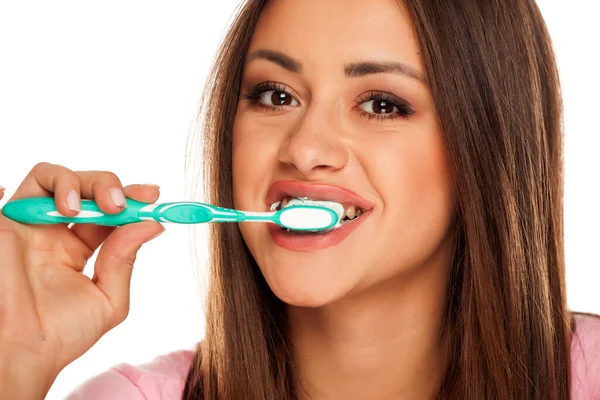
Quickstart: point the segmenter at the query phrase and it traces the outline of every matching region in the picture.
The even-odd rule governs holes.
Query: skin
[[[424,70],[409,15],[396,1],[322,0],[271,0],[262,14],[252,38],[245,65],[233,136],[234,203],[237,209],[263,210],[266,193],[275,180],[295,180],[310,184],[326,184],[347,188],[373,203],[373,211],[351,235],[335,246],[310,252],[296,252],[276,246],[264,224],[239,224],[242,235],[272,291],[288,305],[293,350],[299,373],[302,399],[343,399],[429,399],[439,386],[445,363],[439,333],[447,292],[447,283],[451,252],[449,231],[455,207],[448,158],[428,83],[401,73],[376,73],[358,77],[346,77],[344,65],[366,61],[402,62],[424,77]],[[293,99],[277,109],[266,109],[244,98],[256,84],[272,80]],[[399,108],[375,109],[368,95],[370,91],[384,92],[408,104],[413,115],[382,120],[365,116],[398,114]],[[302,65],[295,73],[268,59],[251,57],[259,49],[283,53]],[[270,105],[272,91],[260,97],[263,104]]]
[[[128,313],[130,281],[136,255],[141,246],[163,232],[164,228],[160,223],[147,221],[123,226],[118,228],[85,224],[76,224],[69,228],[67,224],[47,225],[31,225],[21,224],[0,215],[0,355],[0,399],[43,399],[59,372],[69,363],[82,355],[107,332],[124,320]],[[138,185],[123,186],[115,173],[103,171],[74,171],[59,165],[39,163],[30,171],[9,201],[30,197],[43,196],[54,196],[59,213],[68,216],[77,215],[77,211],[69,208],[69,192],[75,195],[70,205],[81,209],[80,198],[94,199],[102,211],[113,215],[122,211],[110,194],[118,191],[123,196],[139,201],[152,203],[159,199],[158,186]],[[94,266],[94,275],[91,280],[81,272],[88,260],[100,246]],[[5,192],[0,188],[0,200]]]

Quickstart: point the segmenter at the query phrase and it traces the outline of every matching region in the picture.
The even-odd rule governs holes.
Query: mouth
[[[277,211],[292,205],[300,199],[326,203],[331,202],[339,203],[345,208],[338,227],[327,231],[316,232],[304,231],[291,231],[275,225],[269,227],[269,231],[276,244],[289,250],[302,251],[309,251],[331,246],[343,240],[363,222],[371,212],[373,205],[368,201],[350,190],[336,186],[321,184],[307,184],[296,181],[277,181],[270,188],[265,199],[265,206],[271,211]]]
[[[329,201],[319,201],[315,199],[310,199],[306,197],[299,198],[286,195],[279,201],[270,206],[270,210],[274,211],[278,211],[290,206],[304,203],[306,201],[312,201],[319,205],[322,205],[328,207],[327,203],[341,204],[343,207],[343,213],[338,224],[343,225],[350,222],[364,214],[364,210],[355,204],[349,203],[340,203]],[[286,228],[282,229],[299,234],[313,233],[309,231],[292,231]],[[316,234],[324,234],[329,231],[320,231]]]

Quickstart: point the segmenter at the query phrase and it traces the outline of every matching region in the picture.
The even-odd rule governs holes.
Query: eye
[[[291,106],[293,107],[299,105],[298,100],[282,85],[275,82],[268,81],[254,86],[249,93],[243,97],[253,105],[258,106],[271,110],[277,110],[284,106]]]
[[[366,102],[361,105],[361,109],[367,112],[377,114],[390,114],[396,111],[397,113],[398,109],[393,103],[385,100],[371,100]]]
[[[283,106],[288,105],[295,106],[299,103],[292,95],[284,91],[274,90],[269,90],[261,93],[259,97],[260,101],[266,105],[273,106]]]
[[[384,119],[391,119],[399,117],[406,118],[414,114],[414,111],[407,102],[398,98],[390,93],[373,91],[367,93],[357,101],[357,107],[361,112],[361,116],[367,116],[370,120],[371,118]]]

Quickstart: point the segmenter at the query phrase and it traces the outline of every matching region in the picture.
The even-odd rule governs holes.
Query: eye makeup
[[[370,119],[387,120],[398,118],[410,118],[415,112],[408,102],[388,92],[382,91],[372,90],[362,93],[355,101],[356,105],[354,109],[359,112],[360,116]],[[269,111],[277,111],[287,106],[296,107],[300,103],[284,85],[280,83],[272,81],[266,81],[252,86],[247,94],[242,97],[254,107],[261,107]],[[264,96],[270,92],[272,92],[270,96]]]

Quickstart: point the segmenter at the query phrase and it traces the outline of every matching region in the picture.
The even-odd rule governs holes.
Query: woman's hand
[[[0,398],[43,398],[58,374],[64,367],[87,351],[99,338],[126,318],[129,308],[130,279],[136,254],[142,245],[164,231],[164,227],[157,222],[146,221],[122,226],[118,228],[85,224],[73,225],[70,229],[67,224],[49,225],[24,225],[0,215]],[[68,216],[75,216],[80,205],[80,198],[94,199],[100,208],[107,213],[115,214],[121,211],[125,196],[142,202],[155,203],[159,196],[158,187],[146,185],[133,185],[123,188],[118,177],[110,172],[91,171],[75,172],[59,165],[40,163],[33,168],[10,200],[28,197],[54,196],[59,213]],[[82,273],[85,264],[100,245],[92,280]],[[0,189],[0,200],[5,194]]]

